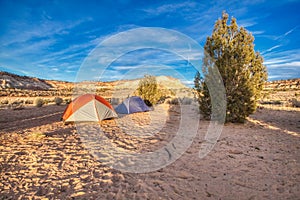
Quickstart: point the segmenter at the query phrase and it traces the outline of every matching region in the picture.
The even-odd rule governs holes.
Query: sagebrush
[[[35,101],[35,106],[38,107],[42,107],[45,103],[43,99],[41,98],[36,98]]]
[[[61,105],[63,103],[63,99],[59,97],[55,97],[54,100],[55,104],[57,105]]]

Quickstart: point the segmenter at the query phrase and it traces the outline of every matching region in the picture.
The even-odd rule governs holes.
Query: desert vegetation
[[[92,79],[75,83],[57,80],[47,80],[0,71],[0,200],[101,199],[127,200],[142,199],[148,200],[215,199],[300,199],[300,79],[266,82],[267,74],[262,55],[254,50],[254,35],[260,37],[258,48],[268,59],[265,63],[273,63],[272,70],[279,74],[286,68],[288,77],[295,77],[293,73],[299,63],[297,36],[299,29],[297,18],[292,15],[300,6],[295,0],[285,1],[196,1],[138,1],[122,0],[93,2],[59,1],[1,1],[1,39],[0,68],[24,73],[71,80]],[[208,29],[213,13],[224,7],[241,17],[241,23],[253,30],[253,36],[225,12],[216,22],[211,36],[207,38],[203,53],[193,51]],[[146,75],[142,78],[106,82],[92,81],[97,79],[132,77],[148,70],[147,63],[151,64],[151,72],[165,74],[160,76]],[[127,98],[134,95],[142,97],[149,108],[144,105],[141,99],[121,103],[119,112],[117,106]],[[86,93],[96,94],[107,100],[89,95],[75,102],[73,98]],[[139,27],[144,24],[163,25],[167,29]],[[202,67],[190,80],[186,80],[197,71],[190,65],[200,64],[202,59]],[[214,117],[226,112],[226,125],[223,119]],[[189,85],[194,77],[194,88],[187,87],[181,80]],[[177,30],[182,31],[196,40],[192,41]],[[165,35],[168,27],[174,29],[169,36]],[[210,90],[211,83],[221,85]],[[180,79],[164,75],[168,72]],[[95,45],[97,49],[88,53]]]
[[[135,95],[137,95],[144,99],[145,103],[149,106],[150,106],[154,105],[158,103],[163,103],[168,99],[173,97],[176,96],[176,92],[174,90],[165,88],[163,85],[159,85],[157,82],[156,77],[151,75],[145,75],[144,78],[139,81],[138,87],[135,92]]]
[[[24,101],[20,104],[24,107],[29,106],[35,106],[36,97],[44,100],[44,105],[56,104],[55,97],[58,97],[63,99],[62,105],[70,103],[73,97],[77,95],[75,89],[80,89],[82,93],[91,91],[91,88],[87,88],[81,87],[81,85],[85,86],[90,84],[88,83],[73,83],[61,81],[47,80],[38,79],[31,77],[17,75],[4,72],[0,74],[0,80],[3,79],[4,84],[1,85],[0,96],[0,108],[12,108],[11,105],[17,102]],[[102,96],[114,105],[121,103],[129,95],[139,95],[137,92],[130,94],[133,87],[134,88],[138,88],[138,84],[140,83],[140,79],[136,79],[134,80],[124,80],[112,82],[92,82],[89,86],[94,87],[96,94]],[[157,92],[159,93],[156,98],[157,103],[163,103],[168,98],[172,98],[177,95],[182,98],[185,96],[192,96],[192,89],[185,86],[177,79],[170,77],[160,76],[155,78],[157,82]],[[30,88],[30,84],[35,85],[35,87]],[[47,83],[47,87],[43,87],[45,83]]]
[[[182,199],[209,199],[213,197],[220,199],[225,197],[237,199],[242,196],[248,199],[254,198],[283,199],[297,199],[299,193],[298,186],[299,179],[298,172],[299,121],[298,116],[300,110],[296,111],[274,110],[261,107],[245,124],[227,124],[223,129],[222,134],[212,151],[203,160],[198,157],[201,146],[205,141],[205,136],[209,125],[208,121],[199,121],[200,127],[197,134],[188,150],[176,161],[170,165],[154,172],[142,174],[130,173],[124,173],[104,165],[109,158],[103,151],[101,161],[91,155],[77,130],[75,125],[64,126],[60,120],[65,107],[53,105],[38,107],[33,106],[26,109],[9,112],[0,108],[0,196],[4,199],[33,198],[40,199],[45,198],[72,199],[134,199],[138,197],[142,199],[167,199],[171,197]],[[170,104],[159,104],[151,113],[151,119],[148,113],[138,113],[118,119],[117,124],[115,120],[101,121],[100,126],[115,147],[125,151],[149,151],[160,148],[174,137],[181,121],[180,111],[189,108],[190,99],[172,98]],[[165,123],[161,130],[150,137],[140,138],[134,135],[126,134],[118,126],[127,119],[132,123],[125,126],[127,131],[132,129],[132,125],[136,126],[135,132],[139,131],[143,133],[157,127],[156,123]],[[188,123],[187,126],[194,126],[194,123]],[[152,120],[157,120],[151,127]],[[183,105],[184,100],[188,105]],[[191,187],[181,187],[187,185]]]
[[[48,104],[48,102],[41,98],[36,98],[35,102],[35,106],[37,107],[41,107],[47,102]]]
[[[45,80],[45,82],[49,82],[53,87],[52,89],[44,91],[13,88],[3,88],[0,92],[3,94],[7,92],[11,94],[9,95],[0,96],[0,108],[23,109],[29,106],[34,106],[35,100],[37,98],[41,98],[46,103],[43,105],[48,105],[55,104],[55,96],[63,99],[62,104],[67,104],[71,102],[74,85],[73,83],[58,81],[49,81]],[[291,80],[265,82],[261,97],[258,101],[259,106],[278,108],[292,108],[299,107],[300,95],[300,79],[295,79]],[[158,99],[157,103],[168,103],[178,101],[176,100],[171,100],[179,97],[182,104],[188,104],[194,101],[193,92],[197,98],[198,93],[194,90],[188,88],[184,88],[177,83],[172,81],[179,81],[175,79],[172,79],[170,83],[164,82],[160,82],[157,77],[157,86],[160,93],[164,94]],[[128,84],[124,81],[104,83],[97,83],[95,87],[103,87],[105,92],[99,92],[97,94],[107,99],[111,104],[116,105],[126,98],[128,91],[132,89],[128,86],[136,84],[137,88],[140,80],[133,80],[135,81],[128,80]],[[172,85],[178,85],[178,88],[169,89]],[[61,90],[62,96],[56,95],[59,93],[53,92]],[[6,72],[6,79],[9,79],[9,74]],[[116,95],[112,97],[108,95],[115,93]],[[164,85],[169,85],[169,88],[164,87]],[[23,82],[22,76],[19,80]],[[16,75],[10,75],[13,77]],[[64,91],[68,91],[65,94]],[[139,95],[136,92],[135,95]],[[27,79],[31,77],[26,77]]]
[[[63,103],[63,99],[60,97],[56,97],[55,96],[54,101],[56,105],[61,105]]]
[[[162,95],[158,89],[157,81],[156,80],[155,76],[147,75],[145,75],[143,79],[140,80],[137,90],[137,94],[143,98],[146,104],[147,104],[150,106],[156,104]]]
[[[212,151],[203,159],[199,159],[199,151],[206,140],[206,134],[209,126],[209,121],[201,120],[197,122],[200,126],[191,146],[177,161],[157,171],[145,174],[123,173],[105,165],[106,159],[110,157],[102,153],[102,159],[98,160],[90,154],[75,126],[71,124],[66,126],[59,120],[66,106],[56,106],[70,103],[72,97],[68,95],[56,96],[4,96],[0,98],[1,107],[0,112],[0,199],[50,199],[54,198],[63,199],[115,199],[157,199],[161,198],[166,199],[172,198],[177,199],[208,199],[212,198],[221,199],[225,197],[237,199],[244,195],[247,199],[261,199],[265,198],[274,199],[296,199],[299,195],[297,184],[299,180],[298,171],[299,167],[297,162],[299,147],[299,100],[300,89],[297,85],[300,80],[296,79],[287,81],[267,82],[259,102],[257,112],[249,116],[244,124],[226,124]],[[106,136],[111,140],[114,147],[124,151],[147,152],[160,148],[173,139],[181,123],[181,112],[190,110],[189,119],[194,121],[198,115],[198,105],[193,96],[192,89],[179,87],[171,90],[159,83],[156,76],[156,89],[162,91],[154,107],[150,112],[138,113],[99,123]],[[122,102],[133,83],[137,86],[142,80],[130,80],[121,83],[115,96],[105,96],[113,93],[114,88],[102,90],[101,94],[114,106]],[[141,138],[125,133],[131,130],[135,133],[150,133],[151,137]],[[189,121],[186,125],[191,128],[197,123]],[[148,94],[153,89],[147,90],[145,86],[142,91]],[[105,84],[99,83],[97,87],[105,87]],[[117,82],[108,84],[116,86]],[[153,135],[153,129],[158,130]],[[54,86],[56,81],[51,81]],[[132,123],[126,124],[127,120]]]
[[[228,14],[224,12],[221,19],[217,20],[211,37],[207,38],[204,50],[203,68],[201,73],[197,72],[194,83],[201,112],[206,118],[210,118],[211,112],[211,96],[206,82],[215,79],[213,69],[217,68],[220,73],[225,88],[226,100],[227,104],[226,119],[227,122],[244,122],[249,115],[254,113],[257,107],[257,102],[260,98],[263,87],[267,79],[267,75],[266,68],[263,64],[263,57],[257,52],[255,52],[253,43],[254,37],[243,27],[239,28],[235,18],[232,18],[230,23],[228,26]]]

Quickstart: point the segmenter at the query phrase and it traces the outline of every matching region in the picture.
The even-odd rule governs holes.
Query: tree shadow
[[[63,113],[65,106],[61,106],[52,105],[48,106],[45,106],[40,108],[34,107],[28,107],[22,110],[0,110],[1,119],[0,122],[0,132],[2,132],[23,131],[25,129],[29,129],[35,127],[53,123],[55,122],[59,122]]]
[[[253,123],[259,124],[268,128],[282,131],[286,133],[295,133],[299,135],[300,135],[300,111],[294,111],[296,110],[291,111],[287,110],[278,110],[267,108],[259,108],[256,113],[255,113],[249,117],[249,121]]]

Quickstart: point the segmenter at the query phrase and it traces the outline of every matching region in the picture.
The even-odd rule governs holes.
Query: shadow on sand
[[[299,137],[300,135],[300,111],[298,111],[292,110],[294,111],[286,110],[278,110],[267,108],[259,108],[256,113],[250,116],[249,120],[251,123],[258,124],[266,128],[273,129],[273,130],[282,131],[289,134],[291,133],[293,136],[293,133],[297,134],[297,132]]]
[[[26,107],[22,110],[9,110],[11,109],[0,110],[0,117],[1,115],[0,124],[0,132],[1,132],[24,131],[22,130],[57,122],[59,122],[63,113],[65,106],[61,105],[62,106],[50,105],[49,106],[45,106],[40,108],[34,107]]]

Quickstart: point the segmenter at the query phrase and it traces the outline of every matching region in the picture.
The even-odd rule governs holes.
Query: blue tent
[[[120,104],[115,108],[115,111],[120,114],[128,114],[132,113],[141,112],[149,111],[151,109],[144,103],[143,99],[137,96],[133,96],[126,99]]]

